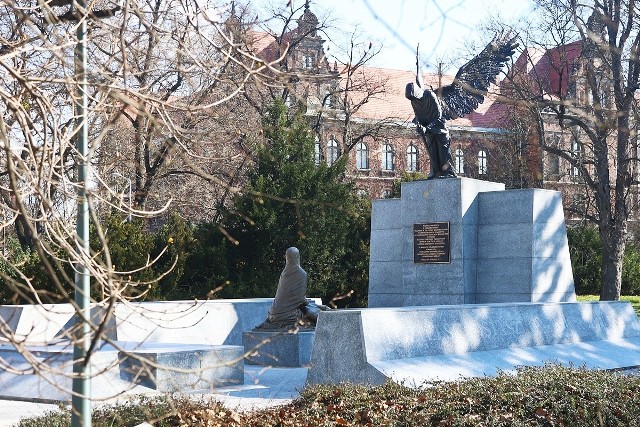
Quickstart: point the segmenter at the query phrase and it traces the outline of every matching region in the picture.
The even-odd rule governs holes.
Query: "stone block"
[[[493,258],[531,258],[532,254],[532,248],[534,236],[531,224],[486,224],[478,226],[478,258],[488,259]]]
[[[526,293],[531,293],[531,258],[502,258],[498,259],[492,258],[488,259],[480,258],[477,264],[477,286],[476,290],[478,294],[504,294],[513,293],[517,294]]]
[[[534,223],[547,223],[553,226],[558,226],[564,223],[564,213],[562,207],[562,196],[560,192],[552,190],[537,189],[533,190],[528,190],[535,192],[532,216]]]
[[[315,340],[307,380],[307,384],[338,383],[347,381],[366,384],[382,384],[386,377],[370,365],[367,361],[360,310],[336,310],[327,312],[321,312],[317,322]]]
[[[534,207],[539,189],[520,189],[518,190],[510,190],[502,192],[483,193],[479,195],[480,213],[479,224],[531,224],[534,220]]]
[[[188,301],[171,301],[116,304],[115,316],[118,327],[118,340],[133,342],[151,342],[217,345],[242,345],[242,332],[252,329],[265,319],[273,302],[273,298],[257,298],[253,299],[223,299],[200,302]]]
[[[251,364],[267,366],[290,367],[300,367],[309,365],[313,345],[315,332],[299,330],[294,332],[280,331],[271,332],[253,331],[243,333],[243,340],[244,350],[247,355],[246,362]]]
[[[369,293],[368,296],[368,307],[401,307],[405,305],[405,294]]]
[[[133,383],[164,392],[182,392],[194,390],[207,390],[217,387],[242,384],[244,380],[243,346],[179,346],[164,344],[152,345],[146,344],[119,354],[120,377]]]
[[[418,264],[414,266],[415,276],[405,275],[404,286],[405,293],[410,294],[418,293],[425,294],[445,294],[449,293],[456,294],[462,294],[464,291],[464,271],[462,262],[458,261],[450,264]]]
[[[535,294],[563,295],[568,294],[572,295],[575,300],[575,289],[571,265],[571,261],[568,255],[558,257],[532,258],[531,285],[531,292]],[[564,302],[568,300],[562,299],[554,302]]]
[[[465,224],[462,228],[462,234],[461,232],[463,252],[462,258],[466,260],[474,260],[478,258],[478,239],[479,235],[478,231],[478,227],[474,225]]]
[[[549,223],[534,223],[532,229],[533,241],[532,256],[536,257],[555,258],[563,257],[569,255],[568,240],[567,241],[566,229],[563,223],[559,225],[553,225]]]
[[[532,297],[531,293],[506,293],[502,292],[492,293],[485,292],[485,293],[478,292],[475,296],[475,303],[478,304],[501,303],[532,302]]]
[[[409,294],[404,296],[404,302],[403,306],[407,307],[416,306],[450,305],[463,304],[465,303],[465,294],[461,293],[444,293],[440,294],[436,293],[423,294],[420,293],[416,294]]]

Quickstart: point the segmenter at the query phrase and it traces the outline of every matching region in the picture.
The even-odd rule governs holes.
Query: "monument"
[[[477,108],[488,88],[515,48],[514,39],[504,40],[499,36],[458,72],[452,84],[435,91],[423,88],[418,54],[416,84],[408,83],[405,94],[415,111],[417,131],[423,138],[431,160],[429,180],[402,183],[400,199],[374,200],[372,208],[368,309],[340,310],[320,314],[307,382],[312,384],[349,382],[378,384],[390,379],[409,385],[417,385],[430,380],[456,380],[462,377],[492,375],[499,370],[510,371],[521,365],[539,365],[550,362],[600,369],[618,369],[640,365],[640,321],[629,303],[617,302],[576,303],[575,293],[560,193],[541,189],[505,190],[504,184],[457,177],[452,169],[446,120],[463,116]]]
[[[373,202],[370,268],[369,309],[324,311],[319,315],[307,382],[312,384],[349,382],[378,384],[390,379],[409,385],[431,380],[456,380],[461,377],[493,375],[499,370],[510,371],[521,365],[540,365],[550,362],[600,369],[618,369],[640,365],[640,322],[630,304],[625,302],[576,303],[560,193],[546,190],[507,190],[500,184],[463,178],[416,181],[402,184],[401,199],[377,200]]]

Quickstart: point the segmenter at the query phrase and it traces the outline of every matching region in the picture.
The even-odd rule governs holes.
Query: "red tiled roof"
[[[385,90],[372,98],[357,111],[355,117],[362,119],[378,120],[387,119],[408,123],[412,121],[414,116],[410,103],[405,97],[405,84],[415,81],[415,74],[410,71],[370,67],[362,67],[356,74],[356,78],[370,82],[373,86],[384,84]],[[449,121],[449,126],[468,127],[500,128],[507,107],[494,102],[494,97],[488,96],[478,109],[465,117]],[[274,38],[270,34],[262,32],[252,32],[252,45],[254,53],[267,61],[275,61],[278,57],[278,50]],[[438,74],[423,74],[424,84],[436,88],[440,85]],[[443,75],[441,84],[446,85],[453,81],[454,75]],[[352,94],[353,100],[358,103],[366,94],[362,92]],[[291,34],[286,34],[284,40],[288,40]],[[345,75],[344,70],[341,75]],[[340,83],[344,85],[344,80]]]
[[[545,49],[529,47],[523,51],[514,64],[512,69],[512,73],[524,73],[532,79],[540,88],[544,93],[555,96],[566,96],[570,80],[577,62],[581,56],[582,52],[582,42],[578,41],[546,50]]]

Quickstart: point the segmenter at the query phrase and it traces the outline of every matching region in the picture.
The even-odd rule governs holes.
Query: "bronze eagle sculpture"
[[[513,37],[501,35],[496,36],[481,52],[459,69],[452,83],[435,90],[424,87],[418,48],[416,54],[416,82],[406,84],[405,96],[410,100],[415,116],[413,121],[426,146],[429,153],[431,170],[428,179],[442,177],[457,177],[452,162],[450,148],[451,140],[445,121],[462,117],[472,112],[483,102],[490,85],[496,82],[496,77],[519,45],[516,41],[517,36]]]

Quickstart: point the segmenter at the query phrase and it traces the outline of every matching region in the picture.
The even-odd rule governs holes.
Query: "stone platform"
[[[583,366],[594,369],[618,369],[640,365],[640,322],[629,302],[588,302],[584,303],[515,303],[385,308],[321,312],[317,324],[315,341],[307,383],[337,383],[345,381],[357,383],[379,384],[389,379],[410,384],[417,384],[429,380],[454,380],[458,378],[496,374],[497,370],[510,371],[521,365],[533,366],[553,362]]]
[[[113,315],[105,322],[104,337],[114,345],[103,344],[91,359],[91,381],[92,399],[104,399],[122,394],[155,392],[159,390],[188,392],[198,388],[204,390],[237,383],[242,380],[243,353],[242,333],[252,329],[266,318],[273,298],[235,300],[147,302],[116,304]],[[74,311],[70,304],[45,305],[0,306],[0,323],[4,332],[0,337],[0,398],[34,399],[40,401],[69,401],[71,395],[72,347],[69,343]],[[92,306],[92,321],[97,324],[104,322],[105,312],[102,306]],[[11,344],[11,340],[22,343],[20,350]]]
[[[285,331],[272,332],[270,331],[257,331],[245,332],[243,335],[243,343],[246,354],[247,352],[246,363],[253,364],[265,366],[288,367],[303,367],[309,364],[313,345],[315,332],[311,331],[300,330],[291,332]]]

